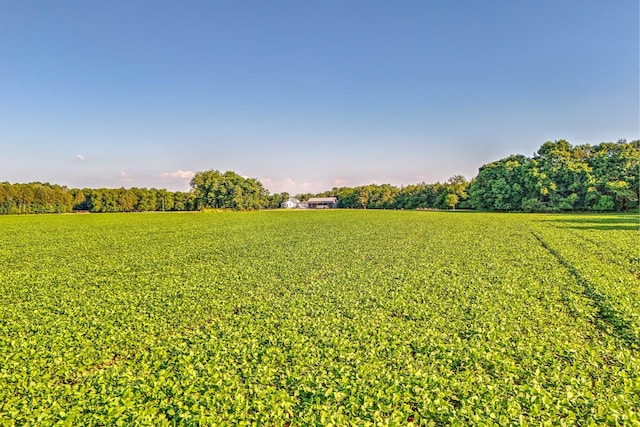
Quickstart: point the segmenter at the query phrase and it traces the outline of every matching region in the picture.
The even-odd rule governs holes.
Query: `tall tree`
[[[447,206],[453,210],[455,210],[455,206],[458,204],[459,200],[457,195],[452,193],[449,193],[445,198],[445,202]]]
[[[245,178],[232,171],[226,171],[224,174],[217,170],[208,170],[210,171],[197,172],[191,181],[191,185],[194,193],[197,208],[219,208],[237,210],[253,210],[267,207],[269,203],[268,196],[268,191],[264,188],[260,182],[252,178]]]

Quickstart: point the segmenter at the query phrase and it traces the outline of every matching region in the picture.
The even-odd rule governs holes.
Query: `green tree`
[[[361,186],[363,187],[358,187],[357,192],[357,201],[358,207],[363,208],[361,209],[366,209],[367,207],[368,201],[369,203],[370,190],[368,186]]]
[[[191,181],[191,184],[198,209],[207,208],[219,208],[237,210],[252,210],[266,208],[269,204],[268,191],[264,188],[260,182],[252,178],[245,178],[232,171],[226,171],[224,174],[217,170],[208,170],[210,171],[197,172]]]
[[[458,204],[459,200],[458,196],[455,194],[448,194],[445,198],[445,202],[447,206],[451,208],[453,210],[455,210],[455,206]]]
[[[606,199],[613,201],[615,210],[638,209],[638,192],[640,188],[640,140],[629,142],[621,140],[616,143],[605,142],[589,148],[590,154],[587,161],[592,169],[594,178],[593,199],[600,200],[600,196],[610,196]],[[609,202],[598,202],[598,209],[594,206],[595,211],[605,205],[609,206]]]
[[[636,209],[638,205],[638,190],[640,186],[640,141],[627,142],[622,140],[617,143],[603,143],[593,146],[587,144],[573,147],[565,140],[545,142],[532,159],[521,156],[512,156],[482,166],[469,189],[469,200],[472,206],[478,209],[503,210],[548,211],[573,210],[621,210]]]
[[[281,207],[281,204],[287,201],[290,197],[288,192],[283,192],[281,193],[273,193],[275,194],[269,196],[269,203],[268,207],[272,209],[275,209]]]
[[[472,207],[480,209],[507,211],[521,209],[524,199],[528,192],[526,176],[531,160],[521,155],[515,155],[498,161],[487,164],[481,167],[477,176],[473,183],[469,188],[469,201]]]
[[[120,212],[131,212],[135,210],[137,202],[137,198],[134,192],[130,190],[121,189],[118,196],[118,208]]]
[[[186,193],[188,192],[176,192],[174,195],[174,210],[179,211],[187,211],[196,210],[195,196],[192,192]]]

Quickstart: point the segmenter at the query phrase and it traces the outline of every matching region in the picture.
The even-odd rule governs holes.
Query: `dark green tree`
[[[208,170],[210,171],[197,172],[191,181],[191,185],[195,198],[197,209],[208,208],[216,208],[236,210],[252,210],[265,208],[269,205],[268,192],[258,180],[251,178],[245,178],[232,171],[226,171],[224,174],[217,170]]]

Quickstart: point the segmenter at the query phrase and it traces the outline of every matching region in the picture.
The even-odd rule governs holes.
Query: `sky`
[[[194,172],[215,169],[259,179],[272,193],[286,191],[291,194],[326,191],[333,187],[389,183],[396,185],[442,182],[456,174],[471,179],[483,164],[514,154],[532,155],[545,141],[565,139],[574,144],[639,139],[639,2],[635,0],[446,0],[170,1],[161,0],[51,1],[0,1],[0,182],[47,182],[74,187],[154,187],[186,192]]]

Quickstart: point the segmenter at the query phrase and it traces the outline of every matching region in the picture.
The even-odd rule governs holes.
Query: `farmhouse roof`
[[[316,202],[336,202],[338,198],[334,197],[319,197],[317,198],[310,198],[306,201],[311,203]]]

